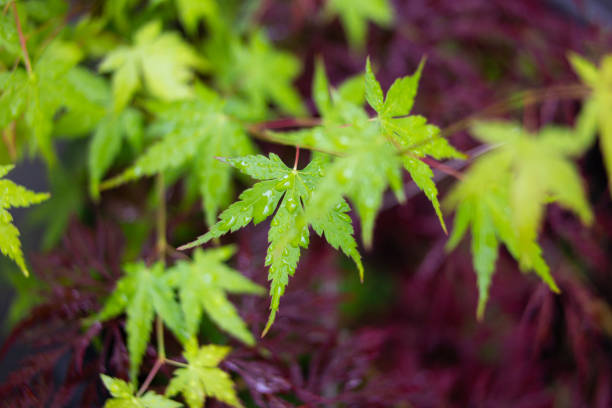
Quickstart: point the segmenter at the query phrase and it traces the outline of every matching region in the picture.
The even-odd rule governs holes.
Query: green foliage
[[[224,40],[208,44],[208,57],[211,61],[213,71],[220,89],[227,93],[237,93],[241,98],[229,98],[228,103],[231,112],[239,118],[254,120],[265,119],[268,103],[273,104],[281,110],[294,115],[304,114],[305,110],[300,96],[292,85],[300,71],[300,61],[289,53],[276,49],[272,45],[263,31],[257,31],[249,36],[245,41],[232,34],[225,33],[220,37]]]
[[[534,270],[553,291],[559,291],[542,256],[537,237],[546,204],[552,201],[576,213],[585,224],[591,224],[593,217],[583,191],[581,179],[570,158],[582,152],[587,145],[584,140],[584,135],[566,128],[556,127],[544,127],[537,135],[531,134],[516,124],[500,122],[483,122],[473,125],[473,134],[480,140],[486,143],[498,145],[493,152],[487,153],[476,160],[462,182],[456,185],[445,201],[449,209],[456,208],[456,213],[453,232],[449,240],[448,248],[453,249],[470,226],[472,235],[472,254],[477,275],[479,292],[478,317],[482,317],[488,296],[488,292],[497,259],[499,243],[503,243],[524,271]]]
[[[184,315],[186,328],[189,335],[197,335],[203,310],[220,327],[235,337],[249,345],[254,345],[255,341],[252,335],[234,307],[227,298],[226,292],[234,294],[240,293],[260,295],[264,293],[264,288],[252,282],[235,270],[223,264],[235,253],[235,248],[230,246],[203,251],[198,248],[193,255],[193,262],[180,261],[176,265],[169,269],[166,276],[173,285],[178,288],[180,303]]]
[[[382,90],[373,73],[368,60],[363,88],[358,88],[352,81],[330,92],[322,64],[318,64],[313,87],[313,98],[322,116],[322,125],[305,130],[275,135],[278,140],[285,143],[293,143],[331,154],[330,163],[325,169],[325,175],[314,192],[310,209],[305,218],[310,219],[332,208],[344,194],[354,203],[361,219],[363,239],[366,246],[371,246],[375,218],[382,204],[383,194],[390,185],[399,200],[403,201],[402,169],[406,169],[419,188],[423,190],[433,204],[442,225],[445,229],[437,197],[438,192],[433,180],[433,171],[420,159],[429,156],[440,159],[465,156],[453,148],[440,134],[438,128],[427,123],[423,116],[409,116],[417,89],[421,68],[413,75],[396,80],[384,100]],[[364,94],[367,101],[377,113],[376,118],[369,118],[362,106]]]
[[[392,6],[388,0],[328,0],[326,3],[326,11],[331,14],[338,14],[342,23],[348,40],[352,47],[362,48],[365,42],[369,20],[381,26],[388,26],[392,22],[393,16]]]
[[[605,56],[602,60],[599,69],[590,62],[578,55],[571,53],[569,59],[574,69],[584,84],[588,86],[592,91],[592,95],[585,102],[582,110],[578,119],[577,130],[585,133],[583,139],[588,142],[595,136],[597,129],[599,132],[600,148],[608,174],[609,186],[612,187],[612,122],[612,118],[609,113],[612,106],[612,55]],[[612,188],[609,189],[612,195]]]
[[[193,78],[193,69],[203,69],[206,65],[205,61],[187,44],[177,34],[169,32],[162,32],[162,25],[160,21],[152,21],[141,28],[135,33],[132,46],[121,46],[107,55],[100,65],[100,72],[113,72],[112,84],[116,111],[121,112],[129,102],[135,93],[143,87],[143,82],[150,94],[162,100],[168,101],[187,98],[193,96],[193,91],[188,82]]]
[[[143,118],[141,113],[134,109],[128,108],[118,114],[113,112],[100,122],[93,135],[91,141],[88,156],[88,163],[90,182],[90,193],[94,198],[98,198],[99,194],[99,184],[103,176],[113,162],[120,150],[124,137],[131,145],[135,151],[139,151],[142,144],[143,134]]]
[[[227,159],[227,163],[237,168],[242,172],[260,181],[240,195],[239,199],[220,215],[220,221],[213,225],[208,232],[193,242],[182,248],[187,248],[199,245],[244,227],[251,222],[258,224],[276,211],[268,235],[269,245],[265,262],[269,269],[271,303],[270,307],[271,311],[264,333],[269,329],[275,318],[279,306],[280,298],[284,293],[289,277],[294,274],[300,255],[300,247],[307,248],[309,241],[309,232],[308,225],[300,224],[299,218],[303,216],[311,195],[322,175],[323,159],[314,159],[302,170],[288,168],[276,154],[270,154],[269,158],[262,156],[249,156],[231,159]],[[336,207],[312,219],[310,223],[318,234],[325,237],[330,244],[352,258],[362,274],[363,268],[353,235],[353,230],[350,217],[346,213],[348,206],[344,201],[338,201]],[[293,228],[298,228],[298,234],[292,235]],[[291,241],[286,240],[290,235]]]
[[[175,370],[174,375],[166,390],[166,396],[173,396],[181,392],[189,408],[202,407],[207,397],[211,397],[231,406],[238,408],[243,407],[234,390],[234,385],[229,375],[217,367],[230,351],[229,347],[213,345],[198,347],[197,341],[190,339],[185,346],[184,356],[187,361],[187,367]]]
[[[34,64],[32,73],[26,73],[24,69],[18,68],[11,72],[0,72],[0,87],[3,91],[0,97],[0,129],[6,129],[12,121],[17,121],[19,130],[28,138],[30,152],[40,152],[49,164],[53,164],[55,160],[51,137],[53,128],[54,116],[62,106],[78,105],[86,103],[69,80],[71,70],[83,56],[77,47],[68,43],[52,42],[45,50]]]
[[[37,204],[47,199],[49,195],[45,193],[35,193],[7,179],[0,179],[0,252],[14,261],[26,276],[29,274],[23,255],[19,238],[19,231],[13,224],[13,219],[7,209],[17,207],[27,207],[33,204]],[[0,178],[4,177],[12,170],[14,166],[10,165],[0,166]]]
[[[228,204],[232,192],[231,169],[216,160],[214,156],[227,156],[248,154],[253,151],[252,143],[239,123],[225,113],[223,101],[216,93],[203,87],[198,87],[196,97],[190,100],[165,104],[151,105],[151,109],[158,119],[150,127],[152,133],[161,135],[161,139],[156,142],[140,156],[132,166],[116,177],[102,184],[107,188],[144,176],[152,175],[183,166],[195,178],[204,202],[207,224],[213,225],[219,208]],[[107,152],[109,147],[100,146]]]
[[[160,261],[149,268],[141,262],[129,264],[124,267],[126,275],[117,282],[116,288],[106,302],[103,308],[94,318],[103,321],[113,318],[124,312],[126,313],[126,330],[128,338],[127,344],[130,357],[130,377],[135,382],[145,350],[150,338],[153,319],[157,314],[165,324],[181,341],[185,341],[188,337],[180,307],[175,299],[174,293],[168,280],[168,275],[164,274],[164,266]]]
[[[104,408],[177,408],[183,405],[166,398],[152,391],[147,392],[141,396],[136,396],[134,386],[120,379],[110,377],[102,374],[101,378],[106,388],[111,394],[112,398],[106,401]]]

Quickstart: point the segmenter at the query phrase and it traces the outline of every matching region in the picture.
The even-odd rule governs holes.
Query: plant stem
[[[155,376],[165,361],[159,358],[158,358],[155,363],[153,367],[149,373],[147,377],[141,386],[136,395],[138,397],[142,396],[149,386]]]
[[[294,164],[293,169],[295,172],[297,169],[297,168],[299,160],[300,151],[300,147],[298,144],[296,147],[296,151]]]
[[[165,190],[165,182],[163,173],[158,173],[156,182],[157,186],[158,202],[157,221],[157,252],[163,260],[164,259],[167,247],[166,232],[166,220],[167,216],[166,213]]]
[[[166,359],[165,362],[170,365],[184,368],[189,367],[189,365],[181,362],[169,359]]]
[[[165,346],[164,339],[163,324],[161,318],[157,315],[156,322],[157,345],[158,347],[158,359],[164,361],[166,360]]]
[[[19,18],[16,2],[14,0],[12,3],[12,7],[19,39],[23,55],[26,68],[28,74],[32,75],[32,68],[26,44],[26,40],[24,36]]]

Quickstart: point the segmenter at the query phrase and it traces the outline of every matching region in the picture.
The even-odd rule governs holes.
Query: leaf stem
[[[155,363],[153,367],[149,373],[147,377],[139,389],[135,397],[139,397],[143,395],[146,390],[147,390],[153,379],[161,367],[164,363],[164,359],[158,358]]]
[[[189,365],[175,360],[167,359],[166,358],[165,362],[170,365],[178,367],[185,368],[189,367]]]
[[[158,355],[158,359],[165,361],[166,359],[165,346],[164,339],[163,324],[161,318],[157,315],[156,322],[156,333],[157,337]]]
[[[166,232],[166,220],[167,216],[166,212],[165,191],[165,181],[163,173],[160,172],[157,176],[156,185],[157,183],[158,204],[158,208],[156,220],[157,222],[157,253],[161,256],[162,260],[165,256],[167,247]]]
[[[12,1],[12,7],[16,26],[22,51],[27,72],[30,76],[32,73],[32,68],[26,44],[26,40],[24,36],[19,17],[16,2]]]
[[[298,145],[296,145],[296,149],[295,158],[293,169],[295,171],[297,170],[298,162],[299,162],[300,150],[300,146]]]

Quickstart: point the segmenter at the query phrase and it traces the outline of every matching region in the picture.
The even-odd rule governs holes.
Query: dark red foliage
[[[36,277],[46,284],[47,288],[44,292],[31,295],[44,297],[44,301],[30,312],[27,318],[14,328],[0,350],[0,359],[8,354],[22,353],[26,356],[17,362],[17,366],[0,387],[0,399],[10,407],[66,407],[71,403],[77,406],[96,406],[101,404],[101,394],[98,389],[99,373],[107,372],[120,377],[127,377],[128,358],[121,327],[123,323],[118,320],[94,324],[88,328],[84,328],[83,319],[96,312],[104,299],[112,290],[120,274],[120,262],[123,244],[121,232],[115,227],[100,223],[94,231],[73,222],[66,234],[61,249],[32,258]],[[99,337],[100,345],[94,348],[92,340]]]

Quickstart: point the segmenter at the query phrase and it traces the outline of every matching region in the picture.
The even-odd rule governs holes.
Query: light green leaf
[[[580,175],[569,158],[583,150],[587,144],[588,136],[584,129],[574,132],[566,128],[552,127],[544,128],[537,134],[531,134],[510,122],[475,123],[473,130],[479,139],[493,143],[502,143],[493,151],[479,157],[465,175],[465,179],[455,187],[446,200],[447,207],[456,209],[455,225],[447,248],[454,248],[470,226],[472,233],[472,249],[474,265],[478,278],[479,295],[478,318],[482,316],[488,295],[488,289],[493,274],[499,241],[503,242],[524,271],[533,270],[555,293],[559,290],[542,255],[537,240],[546,205],[553,201],[577,214],[586,225],[592,222],[593,216],[585,196]]]
[[[187,368],[180,368],[174,371],[174,375],[166,390],[166,396],[172,396],[181,393],[190,408],[199,408],[203,406],[207,397],[214,398],[233,407],[240,408],[242,405],[234,389],[234,385],[229,375],[218,367],[219,362],[230,352],[229,347],[211,345],[198,348],[196,340],[192,338],[185,346],[184,356],[188,363]]]
[[[203,70],[206,66],[206,62],[186,43],[182,40],[178,34],[170,32],[162,32],[161,21],[152,21],[141,28],[135,33],[132,46],[122,46],[109,53],[100,65],[100,72],[113,72],[113,89],[115,104],[115,111],[120,112],[128,104],[134,94],[145,85],[147,90],[154,96],[165,101],[169,101],[191,97],[195,94],[189,84],[193,77],[193,70]]]
[[[227,299],[226,292],[251,294],[260,295],[264,293],[264,288],[252,282],[236,271],[223,264],[234,252],[232,246],[204,251],[198,248],[194,253],[192,262],[179,262],[167,272],[169,278],[178,288],[182,308],[185,319],[187,332],[191,335],[197,335],[203,309],[220,328],[249,345],[254,345],[255,341],[252,335],[232,304]]]
[[[21,247],[21,243],[19,239],[19,231],[13,224],[13,219],[7,209],[15,207],[28,207],[33,204],[37,204],[47,199],[49,195],[45,193],[35,193],[9,180],[3,179],[0,182],[0,252],[14,261],[26,276],[29,274],[25,261]],[[6,176],[14,166],[7,165],[5,166],[0,166],[0,177]]]
[[[250,156],[227,160],[228,163],[236,166],[243,172],[263,180],[241,194],[238,201],[233,204],[220,215],[220,221],[211,227],[209,231],[193,242],[179,248],[184,249],[199,245],[241,228],[252,222],[257,224],[275,212],[268,235],[269,245],[265,262],[269,269],[271,311],[264,333],[268,331],[275,318],[279,303],[289,279],[295,272],[300,254],[300,247],[307,248],[309,241],[308,223],[312,224],[319,235],[323,233],[332,246],[339,247],[354,260],[362,274],[362,266],[352,234],[351,220],[345,213],[347,208],[341,205],[334,212],[333,207],[341,201],[340,195],[325,212],[317,212],[317,219],[304,222],[304,209],[308,207],[311,194],[323,173],[322,159],[315,159],[303,170],[291,169],[284,165],[277,156],[272,155],[268,158]]]
[[[385,27],[389,26],[393,19],[392,6],[388,0],[330,0],[326,2],[326,10],[328,14],[335,15],[339,15],[349,42],[353,47],[362,48],[366,38],[368,21],[372,21],[381,26]]]
[[[107,300],[101,311],[90,319],[105,321],[110,319],[125,311],[127,316],[126,323],[126,330],[128,337],[128,349],[130,357],[130,375],[133,382],[137,379],[138,371],[147,345],[149,341],[154,317],[156,313],[179,340],[185,341],[188,336],[179,306],[174,298],[174,295],[165,278],[163,265],[160,261],[148,269],[142,262],[125,265],[126,275],[117,282],[116,289]]]
[[[168,104],[156,105],[151,107],[157,118],[150,128],[164,136],[141,155],[132,166],[117,176],[102,183],[101,188],[110,188],[137,178],[162,173],[171,169],[179,168],[195,177],[202,195],[207,224],[212,225],[220,208],[227,205],[232,191],[232,172],[230,167],[218,161],[215,157],[248,154],[255,150],[242,125],[228,116],[223,109],[223,103],[219,96],[207,89],[200,87],[195,99]]]
[[[111,394],[112,398],[106,401],[104,408],[180,408],[182,404],[168,399],[163,396],[159,395],[150,390],[141,397],[135,396],[135,390],[133,384],[129,384],[122,380],[101,374],[101,378],[106,388]]]

